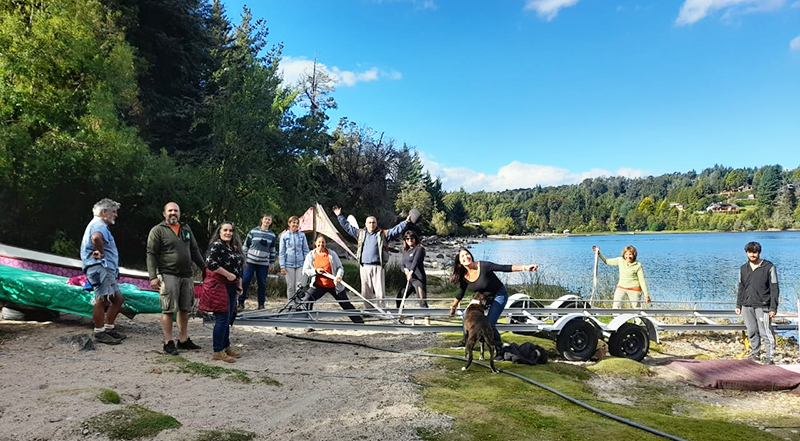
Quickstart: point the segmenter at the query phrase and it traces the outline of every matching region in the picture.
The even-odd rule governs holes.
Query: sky
[[[315,59],[336,80],[334,96],[339,108],[328,112],[332,130],[342,116],[417,151],[427,171],[441,179],[445,190],[488,191],[579,183],[585,178],[604,176],[638,177],[704,169],[719,164],[736,168],[779,164],[788,169],[800,167],[800,0],[483,0],[259,0],[248,3],[254,17],[266,20],[270,45],[283,43],[282,73],[286,85],[294,85]],[[229,19],[238,24],[244,1],[224,0]]]

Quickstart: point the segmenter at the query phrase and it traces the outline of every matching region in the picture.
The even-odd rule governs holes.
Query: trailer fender
[[[657,343],[660,343],[656,323],[653,318],[636,314],[623,314],[614,318],[609,324],[605,326],[606,330],[610,332],[615,332],[624,324],[628,322],[635,321],[633,322],[639,321],[643,322],[648,334],[648,339]]]

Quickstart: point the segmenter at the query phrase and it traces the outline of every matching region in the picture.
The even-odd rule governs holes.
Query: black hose
[[[605,411],[590,405],[546,385],[516,373],[504,370],[498,370],[502,373],[515,377],[552,393],[570,402],[600,415],[624,424],[643,430],[652,434],[676,441],[687,441],[686,439],[646,426]],[[321,339],[290,335],[286,334],[286,337],[296,339],[324,343],[329,343],[342,344],[362,347],[380,351],[420,356],[452,359],[466,362],[466,358],[447,355],[414,352],[376,347],[362,343]],[[491,368],[487,364],[479,362],[472,363],[487,368]]]

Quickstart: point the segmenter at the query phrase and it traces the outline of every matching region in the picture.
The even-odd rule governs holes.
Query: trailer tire
[[[24,312],[8,307],[3,307],[0,311],[0,315],[4,321],[5,320],[22,321],[26,320],[26,316]]]
[[[609,353],[614,356],[630,359],[636,361],[641,361],[647,354],[649,350],[649,340],[647,331],[644,327],[636,325],[632,323],[624,323],[619,329],[610,336],[608,343]]]
[[[593,325],[582,319],[573,319],[567,323],[559,333],[556,339],[556,346],[559,353],[566,359],[570,361],[587,361],[596,352],[598,343],[598,337],[596,328]]]

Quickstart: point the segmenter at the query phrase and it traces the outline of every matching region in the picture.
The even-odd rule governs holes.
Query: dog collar
[[[472,299],[469,304],[472,305],[472,304],[476,304],[480,305],[481,303],[480,301],[476,299]]]

